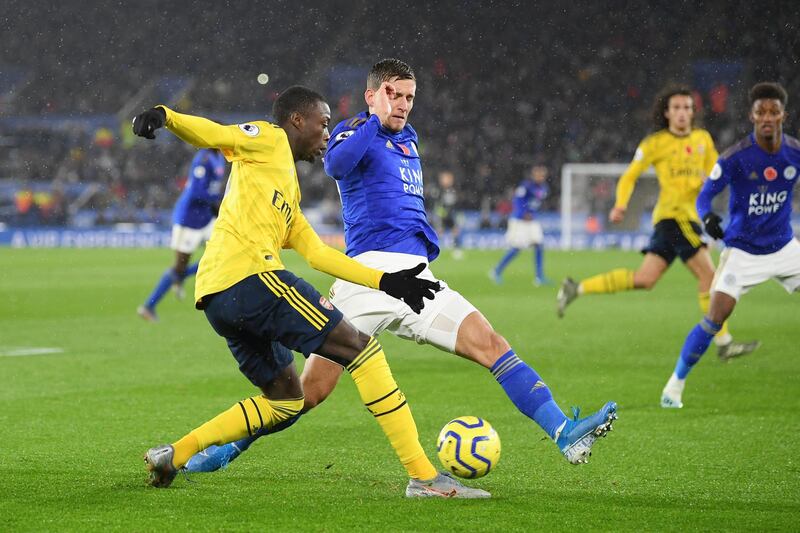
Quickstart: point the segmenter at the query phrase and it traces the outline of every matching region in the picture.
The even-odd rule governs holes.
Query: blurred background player
[[[455,177],[452,171],[446,170],[439,172],[437,186],[432,188],[430,197],[433,202],[433,211],[439,233],[445,235],[449,235],[453,243],[452,255],[454,259],[463,259],[463,254],[459,214],[457,210],[458,194],[454,186]]]
[[[705,225],[706,232],[715,239],[723,239],[726,245],[713,283],[710,308],[703,319],[687,336],[674,371],[662,392],[661,405],[666,408],[680,408],[687,375],[707,349],[713,337],[732,313],[739,297],[751,288],[772,278],[777,280],[790,293],[800,290],[800,244],[794,237],[791,224],[792,198],[800,165],[800,141],[781,132],[788,95],[781,85],[774,83],[759,83],[752,88],[749,96],[751,121],[755,131],[725,152],[714,167],[697,200],[697,209]],[[730,221],[724,232],[721,227],[722,218],[711,210],[711,201],[729,185],[731,189],[729,205]]]
[[[535,219],[549,193],[549,187],[547,183],[548,171],[546,166],[537,164],[532,167],[529,176],[524,179],[515,190],[513,201],[513,210],[508,220],[508,226],[506,234],[506,242],[510,248],[499,262],[489,273],[492,280],[497,284],[502,283],[502,274],[505,269],[523,248],[534,247],[534,261],[535,273],[534,284],[538,286],[551,284],[544,274],[543,230],[540,223]]]
[[[424,206],[422,171],[417,134],[407,120],[415,102],[416,78],[411,66],[396,59],[385,59],[375,64],[368,75],[365,96],[368,110],[339,123],[332,132],[324,162],[326,173],[334,179],[340,192],[345,229],[346,253],[365,266],[403,268],[407,264],[427,263],[421,277],[436,280],[428,264],[439,256],[438,237],[428,221]],[[331,287],[331,301],[359,330],[376,337],[384,331],[461,356],[485,368],[518,410],[541,428],[571,464],[586,463],[598,438],[607,434],[616,418],[617,403],[610,401],[590,416],[569,418],[556,403],[549,387],[532,367],[519,357],[504,337],[494,330],[485,316],[461,294],[440,280],[442,288],[418,315],[406,305],[386,298],[383,294],[340,279]],[[304,413],[325,400],[333,391],[344,368],[324,358],[311,355],[304,368],[301,379],[305,393]],[[235,459],[259,437],[282,429],[274,428],[220,447],[210,448],[192,458],[186,467],[190,471],[213,471]]]
[[[713,262],[704,242],[695,203],[704,179],[711,172],[718,155],[711,137],[706,130],[694,127],[694,102],[690,89],[681,87],[668,87],[657,96],[653,108],[653,120],[657,131],[641,141],[629,166],[617,183],[616,202],[609,215],[609,219],[613,224],[622,222],[637,179],[651,164],[655,169],[659,185],[659,196],[653,212],[654,231],[641,264],[636,271],[621,268],[591,277],[577,283],[567,276],[557,295],[559,317],[563,317],[566,307],[580,295],[614,293],[625,290],[652,289],[678,256],[697,280],[699,306],[704,314],[709,311],[710,289],[714,273]],[[750,353],[759,346],[759,342],[735,343],[724,323],[715,338],[720,358],[727,359]]]
[[[175,264],[165,272],[144,304],[138,307],[137,312],[144,320],[157,322],[156,305],[172,287],[179,300],[184,298],[183,284],[186,278],[196,273],[199,263],[189,264],[192,254],[210,237],[214,222],[219,210],[223,192],[223,182],[226,168],[225,157],[216,149],[202,149],[197,152],[192,161],[184,188],[174,207],[171,247],[175,252]]]

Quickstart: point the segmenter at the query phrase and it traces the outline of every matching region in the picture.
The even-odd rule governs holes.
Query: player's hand
[[[714,212],[708,212],[703,218],[704,227],[707,234],[714,239],[722,239],[724,235],[724,232],[721,226],[722,218]]]
[[[380,281],[379,286],[380,290],[385,292],[395,298],[403,300],[415,313],[419,314],[424,306],[424,299],[433,300],[436,291],[437,292],[443,289],[437,280],[436,282],[415,277],[427,267],[424,263],[421,263],[413,268],[392,273],[384,273]]]
[[[166,119],[166,113],[163,108],[153,108],[134,117],[132,124],[132,128],[135,135],[149,139],[154,139],[156,130],[164,126]]]
[[[383,124],[387,123],[392,110],[391,105],[391,100],[394,99],[396,92],[395,86],[388,82],[383,82],[378,90],[374,93],[373,102],[373,106],[375,113]]]
[[[613,207],[609,214],[609,221],[613,223],[619,223],[623,221],[625,216],[626,210],[625,208]]]

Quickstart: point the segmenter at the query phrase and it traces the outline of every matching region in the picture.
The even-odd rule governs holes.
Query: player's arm
[[[184,141],[198,148],[214,148],[231,151],[235,148],[236,141],[233,130],[229,127],[218,124],[205,118],[176,112],[163,105],[159,105],[135,117],[133,121],[133,130],[135,134],[150,139],[155,138],[154,131],[164,126]]]
[[[380,119],[375,115],[371,115],[365,122],[355,129],[344,127],[334,133],[328,144],[328,149],[324,159],[324,167],[327,174],[335,179],[341,179],[350,173],[358,164],[364,156],[370,144],[377,134],[380,127]]]
[[[719,154],[716,149],[712,138],[710,134],[706,132],[708,137],[707,141],[708,141],[706,149],[704,163],[704,167],[705,175],[708,176],[710,175],[713,169],[719,158]]]
[[[713,167],[698,196],[696,203],[698,214],[704,224],[705,230],[707,234],[715,239],[721,239],[724,233],[721,227],[722,218],[717,214],[712,211],[712,202],[715,197],[724,190],[730,181],[730,172],[729,163],[722,159],[720,159]]]
[[[324,244],[299,209],[292,222],[292,226],[286,244],[298,252],[312,268],[350,282],[381,290],[394,297],[403,300],[418,314],[424,306],[423,298],[432,299],[435,291],[441,290],[439,283],[415,277],[426,267],[423,263],[414,268],[392,273],[387,273],[367,267],[335,249]]]
[[[635,183],[641,175],[652,163],[650,139],[645,139],[638,146],[633,159],[618,181],[616,189],[616,197],[615,204],[609,216],[611,222],[621,222],[635,187]]]

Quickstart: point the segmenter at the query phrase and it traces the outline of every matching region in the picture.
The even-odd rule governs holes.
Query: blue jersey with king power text
[[[213,219],[215,207],[221,202],[223,192],[222,188],[225,172],[225,159],[221,152],[211,149],[200,149],[192,161],[186,183],[173,211],[173,224],[196,229],[204,228]]]
[[[544,200],[549,195],[549,186],[545,183],[537,183],[530,179],[524,179],[515,190],[513,201],[513,209],[511,215],[512,218],[524,220],[529,220],[533,219],[540,209]]]
[[[438,237],[426,218],[423,195],[423,178],[416,132],[407,124],[401,132],[394,133],[382,127],[377,116],[364,112],[340,123],[332,131],[324,161],[325,172],[335,179],[340,193],[345,231],[346,253],[353,256],[369,251],[396,252],[424,256],[431,261],[439,255]]]
[[[779,151],[773,155],[762,149],[751,134],[722,154],[703,187],[697,201],[697,210],[702,219],[711,209],[711,200],[727,186],[731,187],[729,205],[730,221],[724,231],[724,241],[727,246],[741,249],[752,254],[768,254],[780,250],[794,237],[791,225],[792,198],[800,164],[800,141],[784,134]]]

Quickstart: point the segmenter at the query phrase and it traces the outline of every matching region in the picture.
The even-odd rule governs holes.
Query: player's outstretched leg
[[[683,408],[682,397],[686,378],[693,367],[699,360],[708,348],[714,336],[719,332],[721,325],[705,317],[701,322],[692,329],[685,341],[673,372],[663,390],[661,398],[661,406],[665,408]]]
[[[569,277],[564,280],[557,295],[558,307],[558,314],[559,318],[563,318],[566,307],[580,295],[587,294],[609,294],[634,289],[634,271],[627,269],[615,269],[608,272],[591,277],[577,283]]]
[[[149,484],[155,487],[168,487],[177,473],[195,453],[212,445],[220,445],[235,441],[247,435],[252,435],[264,428],[272,427],[298,414],[303,407],[303,398],[272,400],[263,395],[242,400],[232,407],[194,430],[173,444],[157,446],[148,450],[144,458],[146,467],[149,472]]]
[[[213,472],[221,468],[225,468],[231,462],[235,460],[245,451],[259,438],[266,435],[277,433],[292,426],[300,417],[304,413],[302,412],[293,417],[270,428],[265,428],[253,435],[245,437],[237,441],[218,446],[212,445],[192,456],[185,466],[185,470],[190,473],[201,472]]]
[[[569,420],[553,399],[551,391],[538,374],[515,354],[513,350],[509,350],[494,363],[490,370],[516,407],[524,414],[536,422],[554,441],[561,452],[571,464],[586,463],[597,438],[603,436],[612,429],[612,421],[617,418],[616,412],[617,407],[615,402],[609,402],[597,412],[582,419],[578,418],[579,410],[575,410],[573,419]]]

